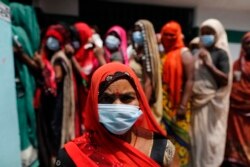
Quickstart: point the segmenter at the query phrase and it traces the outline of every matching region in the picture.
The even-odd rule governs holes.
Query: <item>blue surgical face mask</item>
[[[46,45],[49,50],[54,51],[54,52],[59,50],[60,49],[60,45],[58,40],[57,39],[53,37],[49,37],[46,42]]]
[[[80,47],[80,42],[76,40],[72,42],[72,45],[74,49],[78,50]]]
[[[108,35],[105,40],[105,44],[107,48],[111,50],[115,50],[119,48],[120,44],[120,39],[116,37],[113,35]]]
[[[98,104],[99,122],[103,124],[106,129],[110,132],[117,135],[121,135],[126,133],[134,124],[137,120],[142,114],[142,112],[139,108],[138,106],[121,104]]]
[[[200,40],[203,46],[208,47],[210,47],[214,44],[215,40],[215,36],[213,35],[202,35],[200,38]]]
[[[133,32],[132,37],[132,41],[133,39],[134,43],[140,46],[142,46],[144,42],[144,38],[142,32],[138,31],[134,31],[136,32]]]

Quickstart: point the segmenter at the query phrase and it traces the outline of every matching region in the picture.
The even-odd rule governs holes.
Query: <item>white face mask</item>
[[[57,39],[53,37],[49,37],[46,42],[46,46],[47,46],[49,50],[54,51],[54,52],[59,50],[60,49],[60,45],[58,40]]]
[[[213,35],[202,35],[200,38],[201,43],[206,47],[211,47],[215,42],[215,36]]]
[[[135,43],[139,45],[139,46],[143,46],[144,40],[144,38],[142,32],[138,31],[135,31],[134,33],[133,31],[132,38],[134,42]]]
[[[137,120],[142,114],[142,112],[139,108],[138,106],[121,104],[98,104],[99,122],[103,124],[106,129],[110,132],[117,135],[121,135],[126,133],[134,124]]]
[[[108,35],[105,40],[105,44],[107,48],[111,50],[115,50],[119,48],[120,44],[120,39],[116,37],[113,35]]]

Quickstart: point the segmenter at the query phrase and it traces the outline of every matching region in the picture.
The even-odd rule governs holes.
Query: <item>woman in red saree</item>
[[[59,149],[67,142],[75,138],[75,128],[74,124],[75,114],[74,91],[72,68],[71,64],[65,53],[65,46],[69,41],[69,33],[62,24],[59,24],[49,26],[42,41],[40,55],[43,61],[42,75],[41,79],[41,83],[39,89],[41,93],[39,97],[39,108],[37,113],[39,144],[39,148],[40,162],[41,166],[50,166],[54,163],[55,157]]]
[[[132,167],[137,166],[169,166],[173,159],[175,150],[173,145],[166,137],[163,130],[159,126],[153,116],[142,88],[138,79],[132,69],[121,63],[113,62],[102,66],[93,74],[91,85],[86,104],[84,114],[86,132],[82,136],[73,140],[65,145],[64,149],[59,151],[58,158],[55,165],[60,166],[128,166]],[[113,105],[124,107],[124,110],[120,108],[113,108],[113,110],[105,113],[111,117],[105,117],[104,110],[101,106],[111,106]],[[114,120],[111,119],[112,115],[120,112],[121,115],[117,115],[120,119],[113,117]],[[125,124],[125,128],[119,130],[119,126],[123,126]],[[130,119],[134,120],[132,124]],[[125,110],[129,108],[131,110]]]
[[[83,119],[82,112],[84,108],[89,88],[91,77],[93,73],[99,66],[99,62],[96,55],[95,55],[94,51],[95,47],[92,41],[93,31],[88,24],[87,24],[83,22],[78,22],[71,26],[70,28],[72,36],[71,38],[72,42],[71,42],[73,47],[75,51],[75,53],[71,58],[72,63],[74,71],[75,80],[76,80],[75,88],[76,102],[75,100],[76,106],[75,125],[75,129],[76,137],[80,136],[84,130],[83,123]]]
[[[228,120],[227,139],[225,154],[225,166],[245,166],[250,166],[250,133],[249,135],[250,127],[250,122],[249,118],[250,114],[250,99],[249,101],[250,93],[250,31],[243,36],[242,43],[242,48],[240,53],[240,57],[235,62],[233,68],[234,79],[231,92],[230,99],[230,107]]]

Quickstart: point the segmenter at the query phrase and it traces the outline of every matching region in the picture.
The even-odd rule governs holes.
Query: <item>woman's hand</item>
[[[176,115],[177,113],[177,119],[181,120],[185,119],[186,109],[187,108],[183,105],[180,105],[178,110],[177,111]]]
[[[211,61],[208,60],[208,55],[209,57],[208,53],[209,54],[205,49],[201,49],[199,54],[199,58],[203,61],[204,65],[209,66],[213,65],[212,64]]]
[[[96,46],[93,50],[96,57],[100,57],[104,55],[104,49],[102,47],[98,47]]]
[[[66,44],[64,50],[65,53],[68,58],[71,59],[75,52],[75,51],[72,45],[70,44]]]
[[[104,54],[104,49],[101,47],[96,46],[93,50],[93,51],[95,55],[98,60],[99,64],[102,65],[106,64],[106,61],[104,57],[105,52]]]
[[[40,54],[37,52],[35,52],[35,54],[33,58],[33,59],[37,65],[38,65],[40,69],[44,69],[45,64],[44,63],[42,60],[42,58],[41,54]]]

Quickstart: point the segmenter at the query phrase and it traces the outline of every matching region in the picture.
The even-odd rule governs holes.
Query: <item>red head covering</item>
[[[169,96],[172,104],[174,108],[175,106],[179,104],[180,100],[182,85],[182,80],[183,76],[182,67],[181,48],[185,47],[184,46],[183,37],[181,27],[178,23],[174,21],[170,21],[164,25],[161,31],[162,41],[164,47],[166,52],[165,56],[166,58],[164,63],[163,61],[163,81],[166,85],[167,84]],[[174,36],[175,40],[171,40],[171,42],[166,35],[166,34],[170,34]]]
[[[69,39],[70,34],[69,33],[64,26],[60,24],[55,24],[57,25],[51,25],[47,30],[45,35],[43,39],[43,43],[44,45],[48,37],[53,37],[57,39],[59,41],[61,49],[64,47],[67,42],[69,42],[70,38]]]
[[[73,146],[70,144],[66,144],[65,148],[70,156],[76,164],[80,166],[88,164],[90,166],[97,166],[94,161],[99,161],[99,166],[158,166],[158,164],[154,161],[136,149],[128,143],[118,138],[111,134],[99,123],[98,108],[98,100],[99,86],[101,82],[105,80],[107,76],[112,75],[117,71],[127,73],[131,77],[135,84],[137,88],[136,90],[138,95],[139,105],[143,113],[143,114],[135,124],[134,126],[141,127],[161,134],[165,134],[164,133],[157,123],[153,116],[149,106],[145,95],[139,81],[137,77],[131,69],[125,65],[116,62],[112,62],[104,65],[97,69],[92,78],[91,83],[90,91],[87,99],[86,106],[84,113],[85,127],[87,132],[81,137],[75,140]],[[74,147],[76,143],[79,148]],[[80,149],[80,152],[76,152]]]
[[[98,131],[101,129],[103,129],[98,120],[97,103],[98,105],[98,96],[99,86],[101,82],[105,80],[108,75],[113,75],[116,71],[124,72],[128,73],[134,81],[137,88],[137,92],[140,97],[137,98],[139,98],[140,106],[141,110],[144,112],[144,116],[143,120],[140,125],[141,126],[147,129],[149,129],[156,132],[162,132],[158,125],[155,121],[154,119],[143,90],[137,77],[132,70],[128,67],[120,63],[108,63],[109,65],[102,66],[98,69],[97,69],[92,78],[90,90],[88,98],[86,105],[85,114],[85,121],[86,119],[85,126],[86,130],[91,130]]]
[[[81,44],[81,45],[85,45],[88,41],[88,39],[92,36],[93,32],[91,28],[85,23],[81,22],[77,22],[79,23],[75,23],[74,26],[76,29],[79,35],[81,42],[80,40]]]
[[[119,49],[121,50],[123,57],[125,66],[126,65],[128,65],[128,61],[127,48],[127,38],[126,31],[120,26],[116,25],[116,26],[111,27],[107,32],[105,36],[106,37],[109,33],[114,32],[118,35],[121,41],[120,47]],[[110,52],[107,48],[105,48],[106,56],[106,58],[105,58],[107,62],[110,62],[111,53]]]

